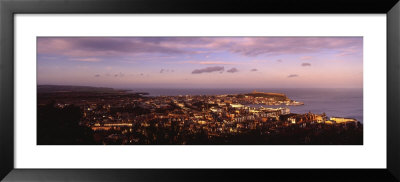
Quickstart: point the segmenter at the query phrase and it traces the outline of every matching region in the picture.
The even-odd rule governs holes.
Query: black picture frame
[[[231,179],[245,181],[265,180],[276,181],[376,181],[400,181],[400,152],[399,148],[400,140],[399,106],[400,50],[400,3],[396,0],[379,1],[375,0],[306,0],[302,1],[286,0],[221,0],[217,1],[209,0],[171,0],[167,1],[157,0],[79,0],[0,0],[0,93],[0,179],[7,181],[150,181],[217,181]],[[382,169],[14,169],[14,162],[14,18],[14,14],[25,14],[27,13],[102,13],[208,13],[316,13],[340,13],[379,13],[387,15],[387,169]]]

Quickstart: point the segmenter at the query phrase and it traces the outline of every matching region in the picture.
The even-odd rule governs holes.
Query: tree
[[[37,145],[68,145],[91,144],[95,144],[93,137],[93,131],[88,127],[84,126],[80,126],[79,123],[82,117],[82,112],[80,108],[72,105],[62,108],[58,108],[54,107],[54,102],[47,105],[38,107],[37,116]]]

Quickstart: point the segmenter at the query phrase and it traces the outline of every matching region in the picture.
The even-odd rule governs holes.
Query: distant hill
[[[285,94],[277,93],[271,93],[263,92],[259,92],[253,91],[255,92],[245,94],[243,94],[247,96],[258,97],[271,98],[275,98],[275,100],[286,101],[284,100],[289,100],[289,99]]]
[[[38,85],[37,88],[38,93],[44,93],[63,92],[95,92],[106,93],[115,92],[128,91],[126,90],[116,90],[112,88],[102,87],[81,86],[79,86],[61,85]]]

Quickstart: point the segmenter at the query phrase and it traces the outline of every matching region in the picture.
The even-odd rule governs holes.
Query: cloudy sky
[[[100,86],[119,88],[275,88],[362,88],[363,72],[363,42],[362,37],[85,37],[64,37],[38,37],[37,42],[38,84],[77,85]]]

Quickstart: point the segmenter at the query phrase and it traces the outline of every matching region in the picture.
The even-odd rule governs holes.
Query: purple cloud
[[[102,61],[98,58],[93,58],[89,57],[91,58],[76,58],[70,59],[74,61],[89,62],[97,62]]]
[[[239,70],[235,68],[230,68],[232,69],[227,70],[227,72],[232,73],[238,72]]]
[[[185,87],[189,82],[179,82],[180,78],[184,78],[186,74],[204,74],[196,76],[204,77],[196,81],[195,87],[203,86],[208,87],[220,86],[231,87],[253,87],[267,82],[272,87],[286,87],[289,83],[294,87],[339,87],[362,87],[362,75],[358,74],[354,79],[345,79],[351,77],[355,73],[362,72],[363,64],[363,37],[357,37],[85,37],[38,37],[37,42],[38,81],[38,83],[51,84],[68,83],[80,85],[88,84],[121,87],[128,84],[143,87],[165,87],[180,86]],[[307,72],[307,77],[315,78],[312,82],[304,78],[304,74],[295,70],[301,69],[305,71],[320,65],[338,74],[330,75],[322,74],[318,72]],[[286,73],[272,71],[268,73],[268,78],[254,76],[264,71],[257,68],[267,67],[271,70],[278,70],[287,69]],[[224,75],[229,77],[230,73],[236,78],[225,78]],[[207,80],[206,76],[214,76],[212,80]],[[139,78],[149,77],[145,82]],[[54,72],[55,68],[64,70],[62,71]],[[125,72],[125,77],[118,73]]]
[[[229,65],[233,64],[232,62],[222,61],[184,61],[183,63],[195,64],[206,65]]]
[[[164,46],[156,43],[149,40],[137,38],[109,38],[105,37],[101,38],[97,37],[93,38],[69,37],[59,38],[46,37],[38,38],[38,46],[37,50],[39,54],[62,55],[72,57],[78,57],[75,59],[80,59],[79,57],[102,56],[118,56],[122,54],[152,53],[171,54],[177,54],[190,53],[190,51],[176,47]]]
[[[302,54],[328,51],[335,52],[340,56],[345,55],[360,54],[362,51],[362,37],[259,37],[255,38],[243,37],[220,37],[216,38],[210,37],[123,37],[119,38],[101,37],[86,38],[76,37],[39,37],[37,46],[38,54],[62,55],[77,58],[88,58],[94,56],[116,56],[147,53],[152,54],[206,54],[217,51],[227,51],[245,56],[271,55],[288,54]],[[90,61],[95,59],[86,59]]]
[[[115,74],[114,73],[114,77],[124,77],[125,75],[126,74],[119,72],[121,73]]]
[[[237,42],[231,43],[228,49],[232,52],[241,54],[247,56],[257,56],[263,54],[269,55],[290,54],[312,53],[319,52],[330,51],[352,53],[360,53],[362,49],[362,38],[352,38],[322,37],[309,38],[305,37],[292,37],[288,38],[278,37],[267,37],[263,38],[258,38],[252,39],[247,42]],[[352,47],[351,51],[348,50]]]
[[[164,73],[168,72],[166,73],[170,72],[174,72],[174,70],[173,69],[169,70],[171,69],[162,69],[161,68],[160,73]]]
[[[95,77],[100,77],[100,74],[96,74],[96,75],[93,76]]]
[[[214,67],[208,67],[200,69],[196,69],[192,71],[192,74],[195,74],[208,73],[220,71],[223,71],[224,69],[224,67],[222,66],[216,66]]]
[[[292,74],[288,75],[288,78],[299,77],[299,75],[295,74]]]

